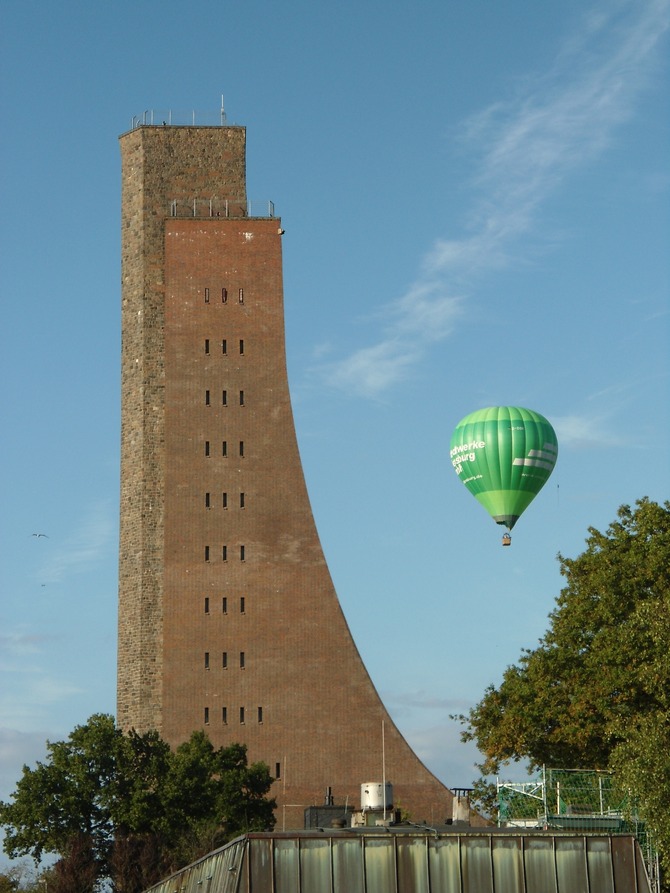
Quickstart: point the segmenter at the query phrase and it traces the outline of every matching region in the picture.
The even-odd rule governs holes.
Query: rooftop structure
[[[635,837],[622,835],[575,835],[555,833],[520,834],[495,831],[470,832],[394,827],[362,831],[326,829],[288,834],[247,834],[152,887],[148,893],[236,893],[242,890],[257,893],[467,893],[652,893]]]

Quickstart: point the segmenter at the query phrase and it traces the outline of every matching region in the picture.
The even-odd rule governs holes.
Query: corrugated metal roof
[[[638,843],[632,835],[549,833],[511,833],[493,829],[486,831],[411,831],[392,828],[311,832],[251,834],[239,838],[155,886],[146,893],[652,893]]]

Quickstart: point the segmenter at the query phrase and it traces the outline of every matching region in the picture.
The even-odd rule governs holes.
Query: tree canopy
[[[46,852],[60,855],[49,889],[74,891],[72,878],[77,878],[77,891],[89,893],[101,879],[109,878],[118,893],[134,893],[242,832],[273,828],[275,801],[267,797],[273,780],[265,763],[248,764],[245,745],[236,744],[216,750],[203,732],[196,732],[174,751],[153,731],[142,734],[117,729],[113,716],[98,714],[73,730],[66,742],[48,743],[48,758],[33,769],[26,766],[9,803],[0,803],[0,823],[5,833],[4,849],[11,858],[28,854],[38,861]]]
[[[655,836],[666,865],[670,866],[670,703],[670,501],[660,505],[644,497],[632,508],[624,505],[605,533],[590,527],[585,551],[574,559],[557,556],[566,582],[550,615],[550,626],[535,650],[524,650],[517,664],[506,668],[501,685],[488,687],[482,700],[464,718],[463,740],[474,740],[485,758],[480,767],[484,775],[497,774],[505,761],[528,760],[532,769],[541,766],[614,770],[619,784],[632,792]]]

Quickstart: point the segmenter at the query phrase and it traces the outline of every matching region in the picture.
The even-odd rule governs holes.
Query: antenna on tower
[[[220,120],[221,127],[226,123],[226,115],[224,105],[224,96],[222,93],[221,96]]]

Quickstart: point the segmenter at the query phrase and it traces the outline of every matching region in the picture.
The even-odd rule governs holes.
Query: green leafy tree
[[[216,750],[203,732],[194,732],[190,739],[178,747],[174,755],[171,774],[164,792],[165,816],[160,830],[173,852],[179,854],[180,864],[185,864],[238,835],[250,831],[260,831],[274,827],[274,810],[276,802],[267,798],[271,779],[266,765],[262,763],[247,765],[246,745],[236,744]]]
[[[273,780],[265,763],[248,765],[245,745],[215,749],[204,733],[198,732],[173,752],[156,732],[124,734],[109,715],[95,715],[85,725],[76,727],[66,742],[48,743],[48,759],[33,769],[25,766],[10,803],[0,803],[0,822],[5,832],[4,849],[10,857],[30,855],[38,862],[46,852],[59,855],[49,887],[83,893],[93,891],[102,879],[110,878],[116,893],[134,893],[244,831],[273,828],[275,801],[267,797]]]
[[[113,825],[105,796],[113,779],[118,739],[121,735],[110,716],[93,716],[85,726],[77,726],[66,742],[47,743],[49,757],[46,763],[38,762],[35,770],[25,766],[11,805],[3,802],[0,806],[0,821],[5,829],[5,851],[12,857],[29,854],[39,862],[45,852],[66,855],[73,839],[82,833],[89,839],[99,862],[104,862],[113,835]]]
[[[499,686],[489,686],[480,702],[461,720],[466,726],[462,739],[475,741],[484,756],[480,769],[484,775],[497,774],[504,762],[527,760],[532,769],[542,765],[615,770],[619,783],[636,797],[639,808],[652,829],[666,866],[670,866],[670,780],[670,501],[661,505],[644,498],[632,509],[625,505],[604,534],[590,527],[585,551],[574,560],[559,555],[561,573],[567,579],[551,615],[549,629],[534,650],[524,650],[517,665],[508,667]]]

